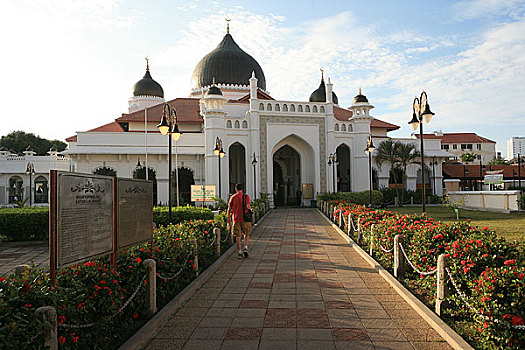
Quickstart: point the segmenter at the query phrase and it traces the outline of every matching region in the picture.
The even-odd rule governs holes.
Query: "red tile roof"
[[[125,131],[122,128],[120,124],[115,121],[109,123],[93,129],[87,131],[90,132],[121,132]],[[76,142],[77,140],[77,135],[76,135],[66,139],[67,142]]]
[[[471,164],[467,165],[459,164],[452,164],[448,163],[443,165],[443,171],[445,178],[449,178],[460,179],[458,178],[480,179],[480,165],[478,164]],[[481,170],[482,175],[484,176],[486,171],[503,170],[503,174],[505,179],[514,179],[514,171],[516,174],[516,180],[518,177],[518,167],[509,165],[485,165]],[[525,166],[521,166],[521,178],[525,180]]]
[[[204,121],[200,115],[199,98],[177,98],[167,102],[171,108],[175,108],[177,115],[177,122],[182,123],[203,123]],[[164,103],[160,103],[147,109],[147,122],[159,122],[163,113]],[[118,122],[144,122],[145,110],[140,110],[129,114],[123,113],[121,117],[115,120]]]
[[[334,115],[337,120],[342,121],[348,121],[353,116],[353,112],[349,110],[342,108],[334,106]],[[371,122],[371,127],[374,128],[380,128],[387,129],[387,131],[391,131],[399,129],[400,127],[396,125],[374,118]]]
[[[425,139],[441,139],[442,144],[455,143],[496,143],[496,142],[486,138],[479,136],[475,133],[444,133],[443,136],[438,136],[434,134],[424,134]],[[419,138],[419,134],[415,134],[416,137]]]
[[[394,124],[389,123],[375,118],[371,121],[371,128],[384,128],[388,130],[386,131],[391,131],[399,129],[400,127]]]
[[[248,94],[236,100],[230,100],[227,102],[234,103],[249,103],[250,98],[250,94]],[[258,99],[267,100],[275,100],[271,96],[259,90],[257,90],[257,97]]]

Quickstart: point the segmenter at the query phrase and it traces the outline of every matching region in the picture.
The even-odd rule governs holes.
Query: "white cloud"
[[[461,1],[453,5],[451,9],[454,19],[461,21],[466,19],[470,19],[490,16],[503,15],[507,15],[511,17],[517,17],[522,16],[525,8],[525,3],[521,0],[464,0],[466,1]]]

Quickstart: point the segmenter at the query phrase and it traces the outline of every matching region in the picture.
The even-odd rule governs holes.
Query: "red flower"
[[[64,316],[58,316],[58,322],[56,322],[60,325],[62,325],[66,319],[66,317]]]
[[[513,317],[509,314],[507,314],[503,316],[503,319],[506,320],[510,319]]]
[[[6,280],[6,278],[4,277],[0,277],[0,282],[5,282]]]
[[[136,312],[134,313],[133,313],[132,317],[133,319],[137,319],[139,316],[140,315]]]
[[[441,234],[438,234],[434,236],[433,239],[441,239],[441,240],[445,237]]]
[[[522,317],[518,316],[513,316],[512,319],[512,324],[515,325],[523,325],[525,324],[525,320]]]
[[[137,258],[133,260],[137,261],[136,262],[140,264],[142,261],[142,259],[141,258]]]
[[[511,260],[506,260],[504,263],[504,265],[511,265],[515,264],[515,260],[513,259],[509,259]]]
[[[32,304],[28,303],[27,302],[24,306],[24,307],[29,308],[33,307],[32,306]]]
[[[79,339],[79,337],[77,336],[73,336],[72,339],[74,343],[77,343]]]
[[[488,230],[488,227],[486,226],[482,229],[487,230]]]
[[[66,338],[64,336],[60,336],[58,339],[58,340],[60,344],[64,344],[66,342]]]

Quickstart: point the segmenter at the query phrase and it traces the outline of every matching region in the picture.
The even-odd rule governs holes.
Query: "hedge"
[[[363,191],[359,192],[346,192],[326,193],[317,195],[317,200],[319,201],[342,200],[352,202],[350,203],[365,205],[369,204],[369,191]],[[372,192],[372,205],[380,205],[383,201],[383,195],[380,191],[374,190]]]
[[[0,234],[6,236],[10,240],[18,241],[25,240],[47,240],[49,228],[49,207],[40,207],[38,208],[9,208],[0,210]],[[185,206],[187,207],[172,207],[172,223],[177,224],[184,221],[195,220],[208,220],[213,219],[214,215],[210,209],[197,207]],[[158,225],[167,226],[169,216],[167,207],[155,207],[153,210],[153,221]]]

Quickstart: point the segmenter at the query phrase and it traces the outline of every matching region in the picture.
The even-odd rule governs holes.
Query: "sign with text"
[[[118,200],[117,213],[117,249],[123,249],[135,245],[153,240],[153,182],[144,180],[117,178],[117,196]]]
[[[191,201],[198,202],[213,201],[212,197],[216,196],[216,186],[214,185],[191,185]]]
[[[56,179],[56,202],[53,207],[57,210],[52,214],[56,216],[56,264],[58,268],[103,255],[110,254],[113,250],[114,215],[113,204],[113,179],[106,176],[57,172]]]
[[[313,184],[302,184],[302,191],[303,199],[313,199],[314,197],[313,188]]]
[[[487,171],[485,176],[484,177],[484,184],[502,184],[503,182],[503,170],[499,170],[495,171]]]

